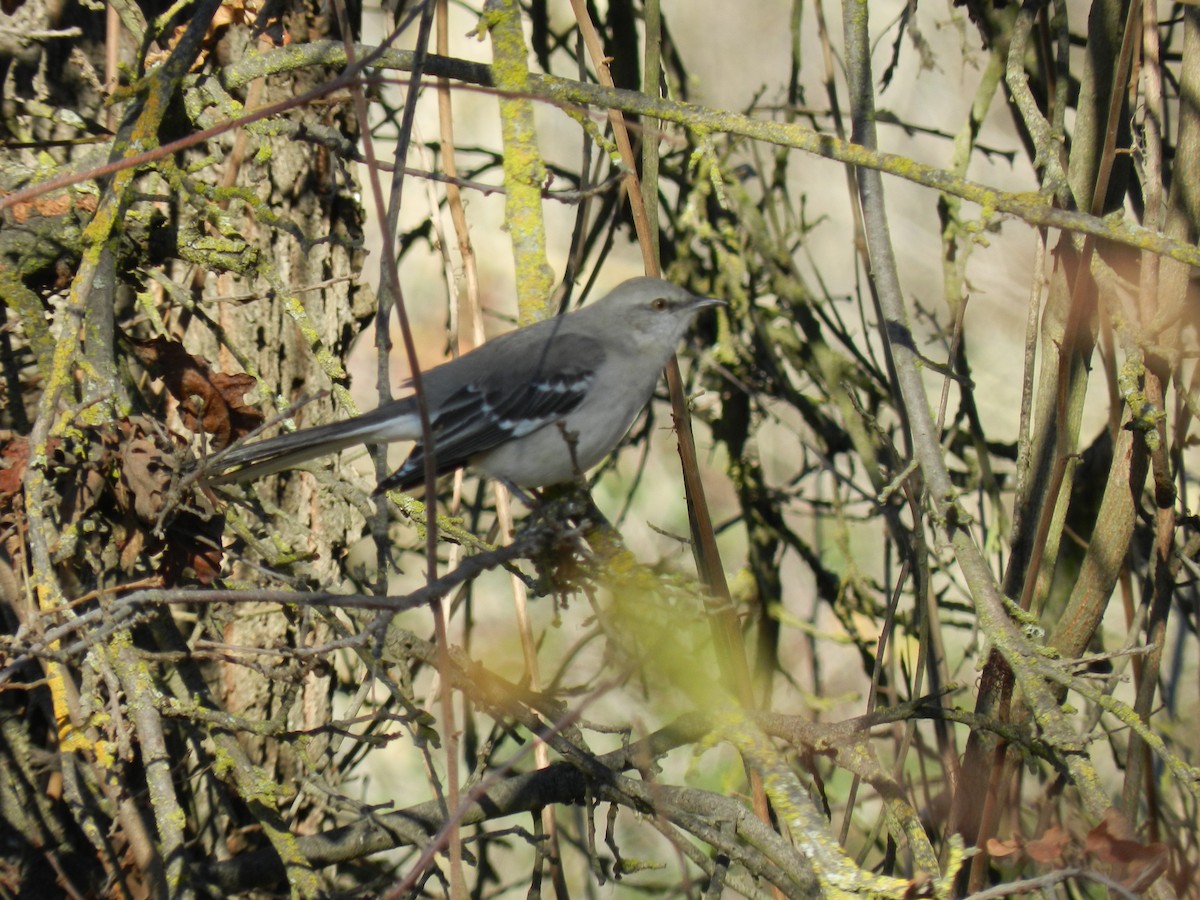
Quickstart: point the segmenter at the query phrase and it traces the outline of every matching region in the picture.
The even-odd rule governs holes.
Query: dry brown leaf
[[[143,523],[155,523],[164,505],[172,476],[169,460],[151,439],[144,437],[138,437],[125,442],[121,449],[121,479],[129,494],[129,506]]]
[[[1086,839],[1086,849],[1103,862],[1117,862],[1122,852],[1122,845],[1138,843],[1123,818],[1115,809],[1110,808],[1105,813],[1100,823],[1088,832]]]
[[[1123,883],[1131,892],[1140,893],[1148,889],[1166,871],[1169,860],[1169,848],[1161,843],[1155,842],[1142,846],[1138,859],[1132,859],[1126,863],[1126,874]]]
[[[207,520],[190,513],[183,513],[175,518],[167,533],[160,571],[167,586],[173,586],[190,577],[204,586],[210,584],[219,576],[223,557],[221,546],[221,537],[224,530],[224,516],[215,516]]]
[[[119,564],[123,572],[133,572],[137,562],[146,547],[145,531],[141,529],[135,529],[128,534],[128,538],[120,548]]]
[[[217,38],[217,32],[221,29],[234,24],[254,25],[261,5],[260,0],[227,0],[218,9],[210,22],[204,37],[201,50],[192,68],[194,71],[203,65]],[[168,42],[166,49],[153,51],[146,56],[146,66],[149,68],[166,60],[174,50],[188,25],[187,23],[177,27]]]
[[[1061,865],[1063,861],[1063,851],[1071,844],[1071,837],[1067,832],[1057,825],[1052,825],[1039,837],[1026,842],[1025,849],[1031,859],[1045,865]]]
[[[23,476],[28,463],[29,450],[27,436],[17,435],[0,447],[0,498],[15,495],[21,490]]]
[[[35,215],[48,218],[59,217],[65,215],[71,211],[73,206],[79,207],[83,205],[77,200],[88,195],[75,195],[65,192],[59,192],[25,201],[17,202],[10,207],[10,213],[17,224],[24,224]],[[92,202],[90,211],[94,211],[96,205]]]
[[[1086,839],[1087,848],[1096,858],[1113,866],[1113,872],[1129,890],[1139,891],[1149,887],[1166,869],[1169,849],[1161,843],[1144,844],[1136,838],[1123,817],[1115,809],[1109,808],[1100,823],[1089,832]]]
[[[988,853],[991,857],[999,859],[1018,854],[1022,848],[1020,838],[1014,837],[1004,841],[994,838],[990,838],[986,843],[986,848]]]
[[[263,417],[256,409],[246,406],[243,400],[245,392],[255,385],[255,379],[243,373],[233,374],[213,373],[205,360],[188,353],[181,344],[162,336],[148,341],[134,342],[134,350],[140,361],[153,376],[161,379],[167,389],[179,402],[185,425],[195,431],[198,426],[213,436],[213,449],[220,450],[233,440],[255,429],[261,424]]]

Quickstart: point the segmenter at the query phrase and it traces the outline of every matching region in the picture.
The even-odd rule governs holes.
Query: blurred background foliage
[[[471,4],[205,0],[174,4],[6,2],[0,18],[0,588],[6,627],[0,641],[0,890],[11,896],[558,894],[932,895],[1197,896],[1196,521],[1190,510],[1197,364],[1194,272],[1200,205],[1200,11],[1192,3],[868,3],[716,4],[629,0]],[[508,327],[595,296],[647,266],[730,307],[697,323],[679,381],[697,441],[680,470],[666,388],[591,482],[597,509],[568,494],[507,518],[504,498],[469,472],[374,506],[369,495],[388,458],[353,452],[242,488],[210,488],[197,477],[206,455],[262,429],[333,420],[388,398],[411,369],[398,313],[404,310],[422,367]],[[628,157],[607,107],[622,109],[633,153]]]

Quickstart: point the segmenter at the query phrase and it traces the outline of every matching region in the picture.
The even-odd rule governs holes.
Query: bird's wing
[[[442,474],[462,466],[475,456],[511,440],[518,439],[562,418],[576,408],[586,395],[605,352],[599,343],[587,335],[569,334],[557,336],[546,345],[530,348],[534,354],[522,356],[506,354],[513,366],[501,376],[503,381],[487,382],[475,379],[460,387],[438,404],[436,417],[431,421],[438,473]],[[425,448],[419,443],[400,468],[379,485],[378,491],[408,488],[424,480]]]

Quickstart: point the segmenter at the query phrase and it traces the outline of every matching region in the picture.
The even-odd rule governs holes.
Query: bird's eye
[[[668,299],[659,297],[653,300],[650,305],[652,310],[659,311],[664,311],[668,309],[670,305]]]

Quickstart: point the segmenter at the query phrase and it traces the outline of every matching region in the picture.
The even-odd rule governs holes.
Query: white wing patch
[[[431,423],[437,448],[437,467],[442,471],[459,467],[472,457],[508,441],[526,436],[566,416],[584,399],[595,374],[589,369],[579,368],[528,382],[513,389],[491,389],[475,382],[464,386],[443,405],[435,421]],[[382,483],[380,489],[403,487],[420,480],[423,475],[424,449],[418,445],[400,469]]]

